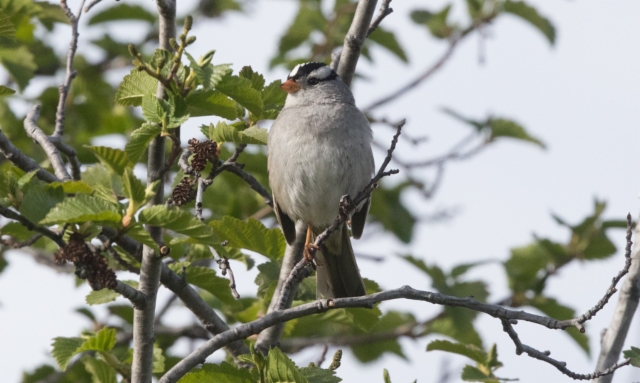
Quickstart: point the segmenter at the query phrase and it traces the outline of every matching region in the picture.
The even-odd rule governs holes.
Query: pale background
[[[564,241],[569,234],[550,218],[551,211],[574,223],[591,212],[594,196],[608,200],[607,218],[621,219],[628,211],[637,216],[640,185],[637,162],[640,137],[640,1],[582,2],[529,0],[557,26],[557,45],[552,49],[540,33],[512,16],[503,16],[489,28],[490,37],[485,46],[485,64],[479,64],[478,36],[465,40],[441,72],[404,98],[377,111],[376,115],[408,120],[407,133],[430,136],[430,143],[419,153],[412,152],[406,142],[398,147],[397,156],[412,159],[427,158],[442,152],[469,130],[438,110],[446,105],[472,117],[484,118],[490,113],[514,118],[548,145],[546,152],[532,145],[505,141],[497,144],[470,161],[449,165],[437,197],[426,205],[412,195],[406,200],[419,217],[444,207],[457,207],[458,215],[443,223],[418,225],[411,248],[387,237],[356,241],[355,251],[386,256],[385,263],[359,261],[363,275],[390,289],[406,284],[422,289],[430,289],[430,281],[395,255],[409,253],[447,268],[458,263],[488,258],[505,260],[510,248],[530,243],[532,233]],[[49,355],[51,339],[57,336],[76,336],[89,322],[72,311],[83,304],[88,287],[74,288],[72,279],[35,264],[30,258],[13,251],[8,257],[10,264],[0,277],[0,382],[18,382],[22,372],[44,362],[55,363]],[[232,14],[221,21],[196,23],[194,56],[216,48],[215,63],[233,62],[236,70],[247,64],[266,75],[268,81],[286,76],[285,70],[268,71],[268,60],[298,5],[293,1],[258,1],[248,15]],[[362,61],[359,69],[375,81],[357,82],[354,91],[358,104],[364,106],[414,77],[441,55],[445,48],[408,20],[409,11],[427,2],[393,1],[395,12],[383,22],[397,33],[412,61],[409,67],[379,50],[374,52],[375,66]],[[390,355],[363,367],[347,352],[338,374],[347,382],[382,382],[382,369],[387,367],[394,382],[437,382],[445,358],[456,382],[466,359],[435,352],[424,352],[429,339],[401,341],[409,361]],[[547,294],[583,313],[602,296],[623,262],[621,250],[611,260],[567,266],[549,285]],[[609,321],[617,297],[587,326],[593,353],[589,359],[566,334],[523,323],[516,327],[523,342],[541,350],[550,350],[555,358],[566,361],[571,370],[582,373],[592,372],[599,349],[599,334]],[[487,346],[496,341],[504,367],[497,376],[519,378],[522,383],[573,381],[548,364],[514,353],[514,347],[496,319],[481,314],[477,323]],[[499,264],[475,269],[469,276],[490,281],[490,300],[498,300],[507,294],[506,280]],[[422,303],[402,301],[383,304],[383,309],[392,307],[413,311],[418,318],[428,318],[438,308]],[[137,31],[132,23],[113,25],[111,32],[125,41]],[[640,381],[639,369],[625,368],[616,373],[616,382]],[[253,274],[238,272],[240,293],[254,292]],[[302,367],[319,357],[320,347],[293,356]],[[61,51],[68,47],[69,29],[59,27],[51,37],[58,40]],[[85,39],[92,34],[81,29],[80,53],[93,54]],[[200,124],[211,121],[203,118],[189,122],[186,135],[195,135]],[[640,346],[637,318],[627,343]],[[193,319],[178,313],[167,318],[173,323],[187,324]],[[612,230],[614,242],[622,249],[625,233]],[[391,132],[379,127],[374,132],[386,142]],[[464,2],[456,2],[455,17],[463,16]],[[444,1],[431,1],[427,6],[436,10]],[[35,81],[28,92],[42,85]],[[185,343],[178,346],[185,351],[191,346]],[[165,290],[160,297],[161,303],[168,296]],[[221,354],[215,354],[210,360],[220,360]],[[123,145],[118,139],[110,145]]]

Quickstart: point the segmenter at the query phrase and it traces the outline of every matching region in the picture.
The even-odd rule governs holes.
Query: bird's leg
[[[305,244],[303,254],[304,259],[309,263],[315,268],[315,266],[313,262],[313,258],[315,254],[318,249],[318,247],[310,241],[312,232],[312,228],[311,224],[308,224],[307,228],[307,232]]]

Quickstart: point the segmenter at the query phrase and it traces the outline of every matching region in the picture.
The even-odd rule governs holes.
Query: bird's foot
[[[314,269],[315,271],[316,267],[314,260],[315,253],[318,251],[319,247],[312,243],[307,243],[309,244],[306,244],[303,252],[303,256],[306,262],[311,265]]]

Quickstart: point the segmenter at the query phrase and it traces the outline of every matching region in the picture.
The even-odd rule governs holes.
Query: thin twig
[[[16,147],[10,141],[0,130],[0,153],[20,169],[26,172],[37,171],[36,176],[43,181],[48,183],[55,182],[60,182],[60,179],[43,168],[35,161],[23,153]]]
[[[380,7],[376,16],[372,21],[367,31],[366,37],[368,37],[377,29],[380,24],[384,19],[394,11],[390,8],[390,4],[392,0],[382,0]]]
[[[236,299],[240,299],[240,295],[236,289],[235,277],[229,263],[228,259],[225,257],[219,257],[216,261],[221,271],[221,273],[224,277],[228,272],[229,276],[229,287],[233,295]]]
[[[188,148],[184,148],[186,149],[183,149],[182,153],[178,160],[178,165],[185,175],[186,174],[191,175],[193,171],[193,169],[189,164],[188,160],[192,153]]]
[[[476,21],[470,26],[457,34],[449,40],[449,45],[441,57],[421,74],[418,77],[391,94],[380,99],[374,102],[362,110],[366,113],[370,112],[372,110],[390,102],[405,94],[429,78],[441,68],[447,60],[451,57],[459,43],[472,32],[486,24],[490,23],[498,14],[492,14]]]
[[[507,333],[514,343],[517,355],[524,353],[533,358],[549,363],[561,372],[575,380],[590,380],[607,375],[611,374],[616,370],[622,367],[630,364],[630,359],[628,359],[607,369],[588,374],[582,374],[576,373],[566,368],[566,362],[559,361],[550,357],[550,352],[546,351],[542,352],[521,342],[517,334],[512,325],[512,321],[505,319],[501,319],[503,330]]]
[[[64,125],[66,110],[66,104],[71,83],[78,73],[73,68],[73,61],[77,48],[79,35],[78,30],[79,23],[85,2],[85,0],[82,0],[77,13],[76,17],[67,5],[67,0],[60,0],[60,6],[65,13],[69,21],[72,28],[72,37],[66,63],[66,74],[64,82],[59,87],[59,100],[56,112],[56,119],[54,132],[52,136],[57,137],[61,137],[64,132]]]
[[[32,222],[25,217],[18,213],[0,204],[0,215],[13,220],[17,221],[27,228],[28,230],[37,232],[49,238],[55,242],[60,247],[64,247],[65,243],[62,238],[62,236],[55,233],[46,227],[36,224]]]
[[[88,5],[84,8],[84,12],[86,13],[88,12],[96,5],[103,0],[91,0]]]
[[[322,350],[322,351],[318,359],[316,360],[315,365],[316,367],[320,368],[323,363],[324,363],[328,349],[328,345],[326,344],[324,344]]]
[[[60,152],[64,154],[67,158],[71,167],[72,175],[74,180],[81,180],[81,164],[77,157],[77,154],[74,148],[67,144],[63,142],[60,136],[49,136],[49,141],[53,143]]]
[[[50,161],[57,177],[64,181],[72,179],[68,172],[58,150],[41,129],[37,126],[36,121],[39,117],[40,113],[40,105],[35,105],[27,114],[24,120],[24,127],[28,136],[33,139],[42,147]]]

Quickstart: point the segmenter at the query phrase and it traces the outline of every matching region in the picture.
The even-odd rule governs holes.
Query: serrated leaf
[[[142,7],[137,5],[123,4],[113,6],[93,15],[89,20],[88,24],[93,25],[106,22],[128,20],[135,20],[144,21],[150,23],[154,23],[156,18],[154,14]]]
[[[47,225],[67,223],[80,223],[88,221],[100,221],[120,222],[121,216],[116,207],[102,199],[84,194],[78,194],[76,197],[68,198],[57,204],[46,216],[40,223]]]
[[[78,353],[84,351],[93,351],[106,352],[111,350],[115,346],[116,342],[116,329],[104,327],[87,339],[75,352]]]
[[[461,377],[463,381],[480,382],[493,382],[498,383],[498,380],[486,374],[482,371],[476,367],[471,366],[469,365],[465,365],[462,372]]]
[[[169,207],[156,205],[142,210],[139,216],[139,222],[145,224],[162,227],[184,235],[202,244],[209,245],[219,245],[221,241],[216,237],[210,227],[206,225],[187,211],[181,210],[176,207]]]
[[[58,337],[54,338],[52,346],[52,355],[58,364],[59,368],[63,371],[65,371],[71,358],[76,354],[76,350],[86,341],[81,338],[70,338]]]
[[[225,216],[221,220],[211,221],[209,225],[220,239],[229,241],[229,245],[233,247],[247,249],[261,254],[272,260],[282,257],[286,246],[286,242],[280,229],[276,228],[268,229],[258,220],[251,218],[245,221],[229,216]]]
[[[199,368],[193,369],[182,378],[180,379],[180,383],[200,383],[205,382],[228,383],[254,383],[255,381],[248,370],[244,369],[239,369],[227,362],[223,362],[218,365],[206,363]],[[250,360],[253,364],[253,359],[247,355],[241,355],[240,357],[247,356]]]
[[[263,89],[265,82],[264,76],[255,71],[249,66],[244,66],[239,73],[239,77],[245,78],[251,81],[251,85],[255,90],[260,91]]]
[[[404,50],[397,39],[394,33],[378,26],[378,27],[369,37],[370,40],[376,43],[386,49],[393,54],[402,61],[408,64],[408,59]]]
[[[230,305],[237,306],[238,303],[232,295],[229,286],[229,280],[227,279],[216,276],[215,270],[202,266],[194,266],[188,265],[185,270],[187,283],[192,284],[210,293],[219,299],[226,305]],[[171,269],[181,276],[183,263],[175,263],[170,265]]]
[[[522,1],[509,1],[509,0],[503,3],[503,11],[514,15],[523,19],[541,32],[547,39],[552,46],[555,42],[555,37],[556,35],[555,28],[549,20],[538,13],[537,9]]]
[[[265,129],[255,126],[242,130],[238,129],[233,125],[229,125],[223,121],[219,121],[214,128],[213,124],[207,126],[202,126],[201,131],[211,140],[220,143],[227,142],[253,144],[266,145],[268,133]],[[248,134],[244,133],[248,131]]]
[[[133,168],[133,164],[128,159],[126,154],[123,150],[101,146],[86,146],[98,159],[104,166],[108,168],[116,174],[121,175],[123,174],[126,168]]]
[[[270,383],[309,383],[309,381],[305,378],[291,359],[278,348],[272,348],[267,357],[266,373],[267,381]]]
[[[11,95],[16,93],[16,91],[3,85],[0,85],[0,96],[4,96]]]
[[[96,291],[92,291],[86,296],[85,300],[88,305],[94,305],[108,303],[114,301],[121,295],[116,292],[112,290],[108,289],[103,289]],[[130,280],[120,281],[134,288],[138,289],[138,282]]]
[[[252,83],[250,80],[240,77],[227,74],[217,83],[216,90],[217,90],[225,94],[237,102],[251,112],[257,115],[261,114],[263,108],[263,104],[260,92],[252,87]]]
[[[14,25],[11,21],[9,16],[0,8],[0,37],[3,37],[13,39],[16,37],[16,30]],[[1,90],[3,88],[12,90],[3,86],[0,89]],[[15,91],[12,92],[15,93]]]
[[[92,377],[92,383],[117,383],[115,370],[111,366],[105,362],[101,360],[91,357],[87,356],[82,359],[82,361],[86,369]]]
[[[152,372],[157,374],[162,373],[165,371],[165,358],[162,352],[162,349],[159,347],[157,343],[155,343],[153,353]]]
[[[623,353],[624,357],[631,360],[630,362],[632,366],[636,367],[640,367],[640,349],[635,347],[631,346],[632,347],[628,350],[623,351]]]
[[[89,194],[93,193],[94,189],[90,185],[83,181],[66,181],[64,182],[55,182],[48,184],[52,187],[61,187],[65,194],[73,194],[80,193]]]
[[[157,87],[157,80],[143,72],[133,69],[130,74],[126,75],[116,92],[115,99],[118,104],[126,106],[142,106],[142,99],[144,95],[155,95]]]
[[[168,118],[170,111],[170,107],[166,100],[161,100],[157,98],[154,94],[145,94],[142,98],[142,102],[141,107],[143,116],[148,122],[162,124],[164,119]]]
[[[300,368],[301,374],[311,383],[337,383],[342,381],[342,379],[336,376],[335,370],[323,369],[313,366],[308,366],[310,367]]]
[[[522,126],[511,120],[499,118],[500,119],[491,119],[488,124],[491,130],[491,140],[495,139],[499,137],[505,137],[512,138],[533,143],[544,149],[545,147],[544,143],[538,139],[528,134]]]
[[[139,222],[134,224],[130,225],[126,228],[126,234],[137,241],[152,248],[157,250],[158,246],[148,232],[144,228]]]
[[[444,351],[461,355],[465,356],[481,364],[485,364],[487,361],[487,353],[483,350],[479,348],[474,345],[469,344],[455,343],[445,340],[436,340],[429,343],[427,347],[426,351],[432,351],[437,350]]]
[[[210,63],[211,57],[201,58],[197,61],[188,53],[184,52],[190,62],[190,66],[205,91],[214,89],[220,80],[231,71],[231,64],[222,64],[214,66]]]
[[[197,90],[192,92],[187,96],[186,101],[190,115],[194,117],[205,116],[211,116],[213,115],[222,117],[226,119],[232,120],[237,117],[237,112],[236,103],[221,92],[214,90],[209,90],[205,91]]]
[[[137,205],[145,204],[145,187],[142,183],[133,173],[132,168],[128,168],[124,170],[123,179],[123,186],[126,198]]]
[[[143,123],[141,127],[133,131],[128,142],[125,147],[125,152],[129,161],[132,163],[137,163],[153,139],[161,133],[162,129],[160,125],[151,123]]]
[[[40,222],[47,214],[53,208],[65,198],[62,187],[51,187],[51,186],[38,183],[32,183],[26,188],[19,211],[24,217],[33,222]]]

